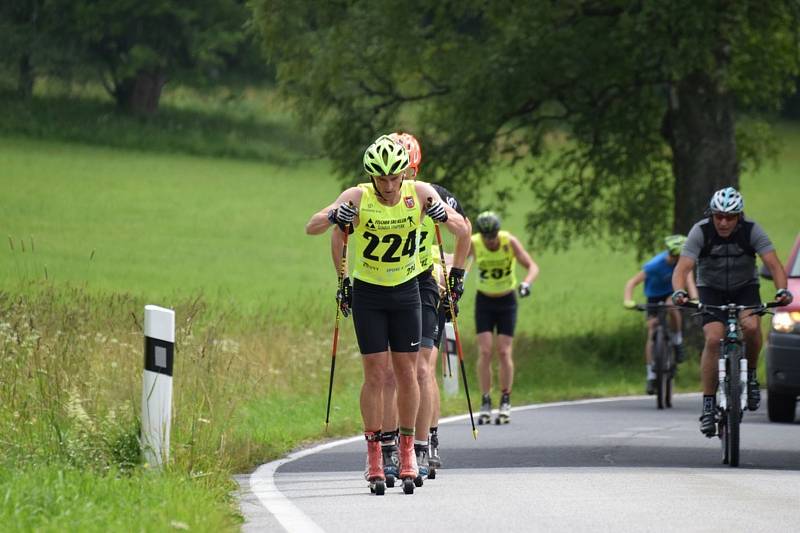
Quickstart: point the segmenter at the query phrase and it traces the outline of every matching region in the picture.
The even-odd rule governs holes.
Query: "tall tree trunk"
[[[695,73],[680,81],[671,91],[668,115],[665,122],[664,134],[672,149],[672,162],[674,178],[674,213],[673,230],[677,233],[686,233],[696,221],[703,217],[704,212],[714,191],[726,186],[738,187],[740,171],[735,140],[734,100],[732,95],[723,91],[706,73]]]
[[[25,99],[31,98],[33,91],[35,76],[33,66],[31,62],[30,54],[24,53],[20,58],[19,62],[17,91],[20,96]]]
[[[115,89],[114,93],[118,107],[128,112],[139,115],[154,115],[158,109],[161,92],[166,82],[166,75],[160,71],[139,71],[136,77],[123,80]]]

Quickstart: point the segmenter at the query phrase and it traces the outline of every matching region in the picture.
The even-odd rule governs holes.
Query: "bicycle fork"
[[[730,354],[726,358],[725,341],[720,341],[720,357],[718,361],[718,380],[719,384],[717,392],[717,404],[722,411],[727,410],[728,406],[728,378],[728,367],[727,362],[730,361],[731,366],[735,360],[739,366],[738,371],[740,399],[739,400],[739,407],[742,412],[747,408],[747,383],[748,377],[746,364],[742,364],[744,359],[741,355],[737,358]],[[733,368],[731,373],[736,374]],[[731,401],[736,401],[732,397]],[[737,348],[740,347],[733,345]]]

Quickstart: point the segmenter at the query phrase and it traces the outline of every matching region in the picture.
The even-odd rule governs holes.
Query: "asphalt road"
[[[469,420],[457,420],[440,426],[441,453],[445,468],[411,495],[404,495],[398,484],[383,497],[371,496],[363,478],[365,445],[362,439],[296,454],[287,460],[267,465],[239,481],[246,490],[241,504],[248,520],[243,530],[254,531],[287,529],[293,531],[446,531],[718,531],[727,529],[753,531],[800,531],[800,424],[776,424],[767,422],[765,406],[755,413],[747,412],[742,429],[740,468],[721,465],[720,440],[704,438],[698,431],[699,395],[675,397],[673,409],[658,411],[652,398],[623,399],[531,406],[514,411],[511,425],[479,427],[478,440],[473,440]]]

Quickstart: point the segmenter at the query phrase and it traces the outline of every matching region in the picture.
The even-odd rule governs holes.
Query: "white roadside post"
[[[444,346],[447,362],[446,372],[443,379],[444,387],[444,391],[447,396],[454,396],[458,394],[458,373],[459,363],[455,339],[455,333],[452,322],[445,322],[445,341]]]
[[[169,458],[169,450],[172,398],[172,383],[175,331],[175,315],[173,310],[153,305],[146,305],[144,322],[145,350],[142,399],[142,447],[146,463],[152,467],[161,467]]]

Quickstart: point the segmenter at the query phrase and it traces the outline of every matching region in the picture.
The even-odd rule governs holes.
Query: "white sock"
[[[428,445],[428,441],[426,440],[416,440],[415,438],[414,444],[419,446],[423,446],[427,447]]]
[[[673,344],[677,345],[681,345],[683,339],[682,334],[681,332],[677,332],[672,334],[672,338]]]
[[[647,364],[646,367],[647,378],[648,380],[652,380],[656,378],[653,368],[653,364]]]

